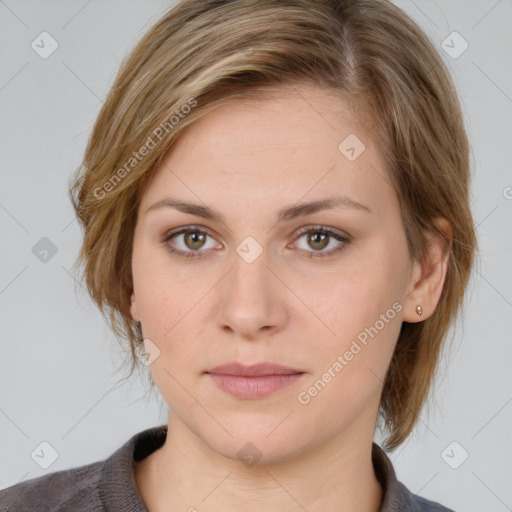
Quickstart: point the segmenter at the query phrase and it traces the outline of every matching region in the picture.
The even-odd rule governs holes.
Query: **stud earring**
[[[416,308],[416,314],[417,312],[418,316],[421,316],[422,314],[422,307],[419,305],[417,305]]]

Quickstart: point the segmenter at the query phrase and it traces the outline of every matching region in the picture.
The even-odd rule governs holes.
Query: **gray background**
[[[0,489],[50,472],[104,459],[137,431],[167,422],[167,407],[157,395],[147,396],[147,380],[136,374],[132,381],[116,384],[122,373],[114,373],[123,351],[71,271],[82,237],[66,194],[68,178],[80,162],[90,130],[123,57],[172,2],[168,1],[54,1],[0,0],[0,128],[1,154],[0,221],[1,233],[0,306],[3,343],[0,364]],[[512,357],[512,272],[510,267],[512,204],[512,131],[511,0],[433,1],[396,1],[428,34],[450,68],[460,94],[472,147],[472,203],[481,250],[468,293],[466,313],[456,327],[452,351],[447,351],[436,386],[437,401],[429,414],[425,411],[413,436],[391,456],[399,479],[413,491],[459,511],[512,511],[512,390],[510,372]],[[49,32],[59,46],[51,56],[43,60],[30,46],[43,30]],[[57,459],[45,470],[35,463],[30,454],[45,440],[59,453]],[[454,30],[468,42],[469,48],[455,59],[448,55],[441,45]],[[44,263],[32,251],[44,236],[56,246],[57,252]],[[449,466],[460,460],[464,449],[470,456],[456,470]],[[453,450],[444,451],[454,440],[458,443]]]

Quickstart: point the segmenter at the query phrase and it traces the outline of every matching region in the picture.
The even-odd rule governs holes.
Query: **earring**
[[[417,305],[416,308],[416,314],[417,312],[418,316],[421,316],[422,314],[422,307],[419,305]]]

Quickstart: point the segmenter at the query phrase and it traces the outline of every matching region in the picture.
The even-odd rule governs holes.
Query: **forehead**
[[[229,196],[231,203],[271,206],[272,201],[276,203],[276,211],[283,204],[321,199],[334,193],[343,194],[378,211],[390,206],[385,203],[393,200],[394,192],[391,187],[378,151],[360,122],[354,117],[346,104],[332,92],[318,88],[293,88],[274,90],[266,98],[252,99],[234,99],[208,113],[185,128],[166,156],[142,200],[143,207],[163,198],[167,191],[186,200],[223,206],[223,199]]]
[[[313,146],[331,147],[336,150],[341,138],[347,130],[358,134],[361,139],[367,138],[364,128],[352,114],[347,105],[336,92],[309,86],[294,86],[275,89],[263,89],[264,96],[256,98],[235,97],[186,128],[180,136],[180,145],[190,144],[214,147],[216,155],[228,157],[231,153],[247,152],[252,153],[264,149],[278,154],[280,149],[285,153],[287,148],[301,148],[305,150]]]

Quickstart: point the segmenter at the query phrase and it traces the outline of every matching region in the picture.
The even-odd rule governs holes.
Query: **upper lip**
[[[219,365],[207,371],[206,373],[227,375],[246,376],[278,375],[289,374],[303,373],[302,371],[281,365],[265,362],[251,365],[247,365],[237,362],[231,362],[225,364]]]

